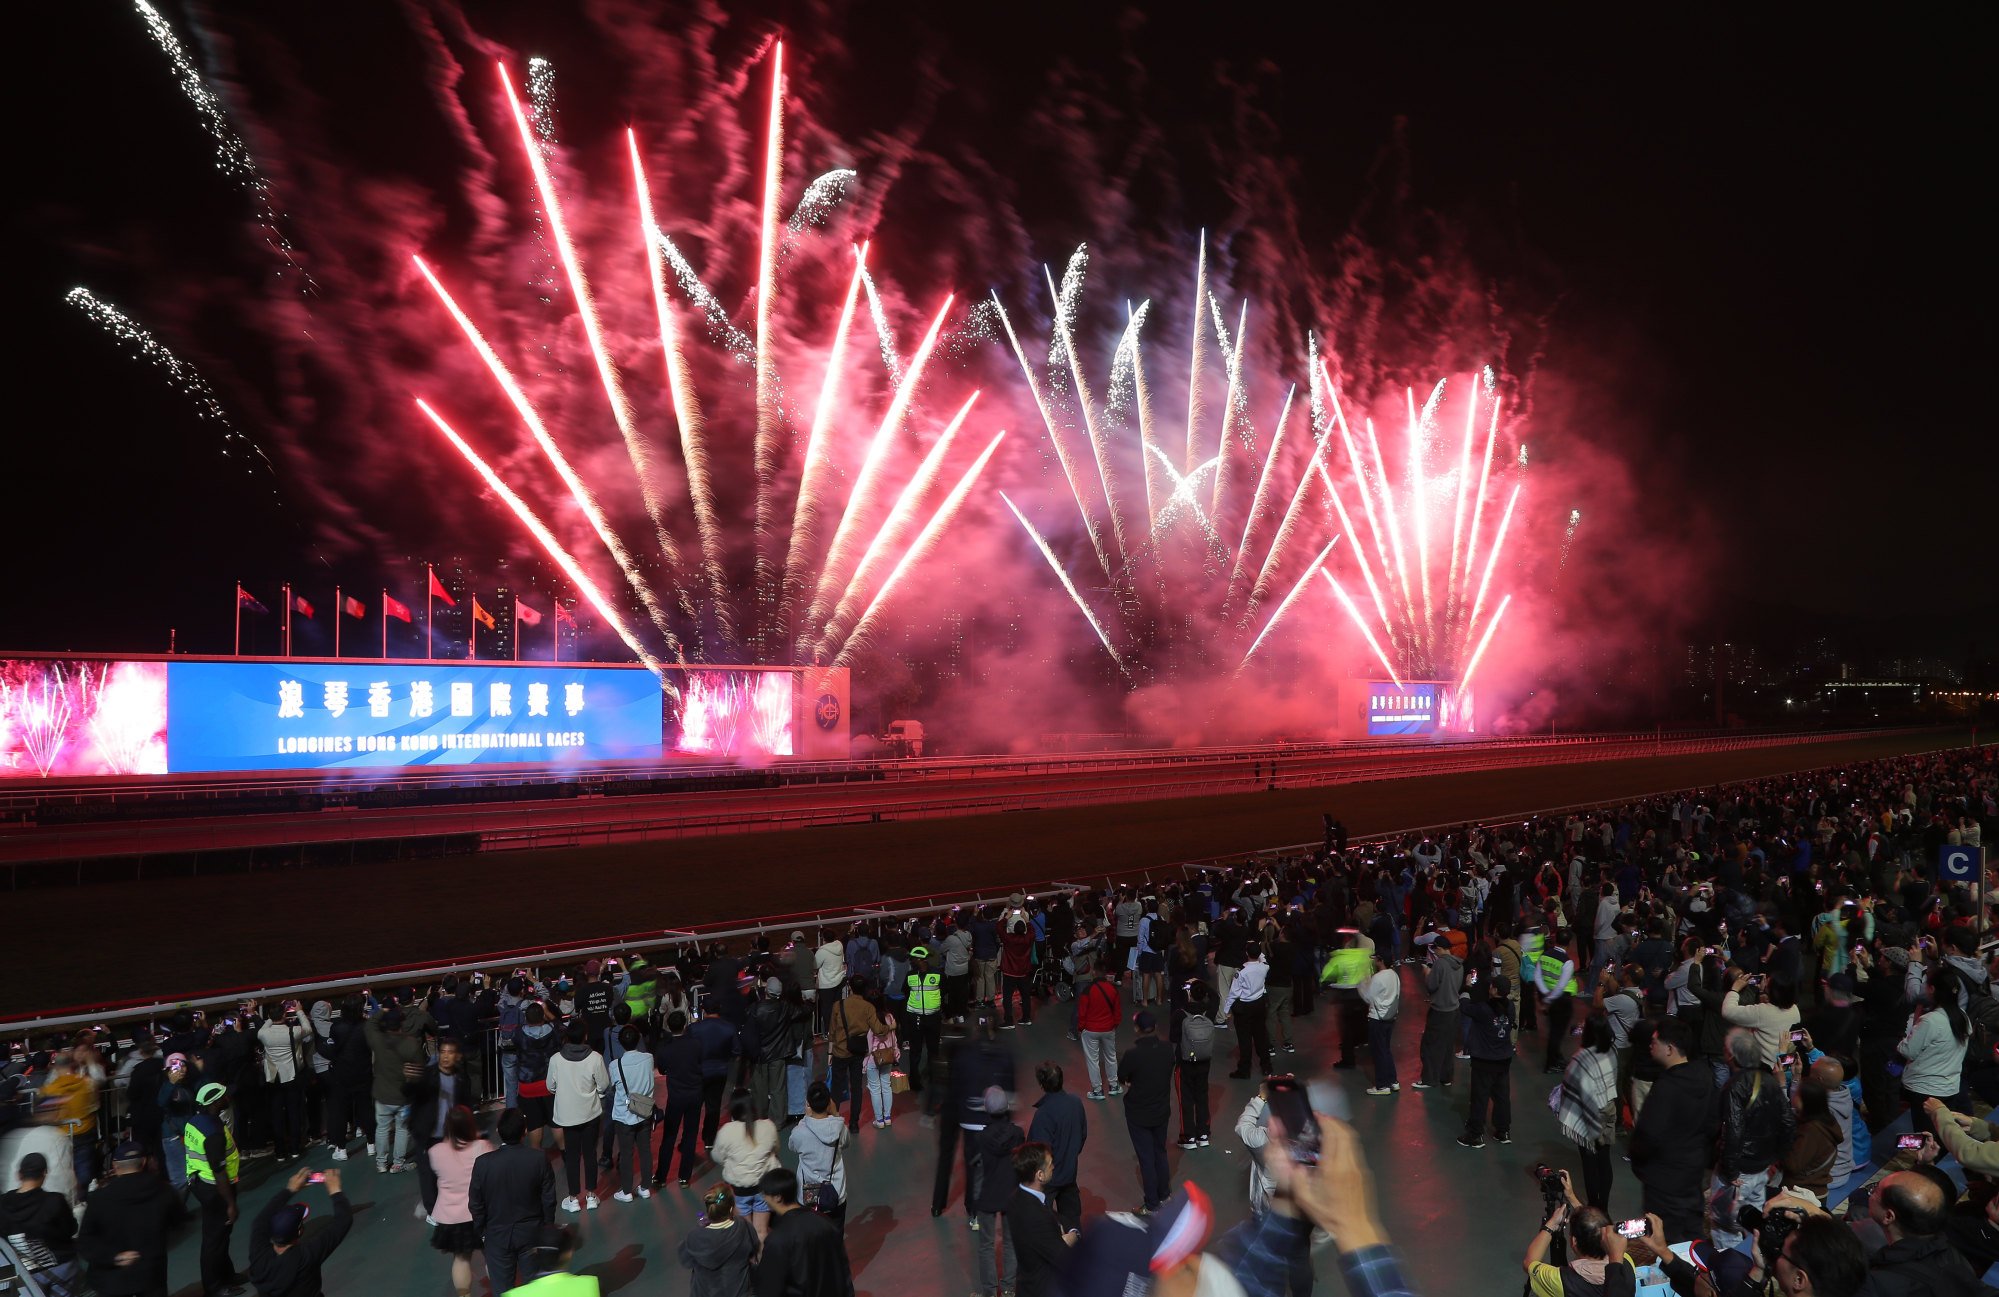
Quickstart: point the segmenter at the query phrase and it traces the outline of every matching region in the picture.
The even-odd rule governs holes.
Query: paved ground
[[[1366,1071],[1333,1072],[1350,1103],[1376,1178],[1382,1213],[1419,1292],[1495,1296],[1520,1290],[1517,1262],[1540,1219],[1530,1168],[1541,1160],[1577,1167],[1544,1102],[1547,1086],[1537,1067],[1541,1038],[1528,1035],[1513,1071],[1514,1144],[1469,1151],[1453,1143],[1464,1119],[1468,1079],[1449,1090],[1413,1092],[1421,1023],[1412,970],[1405,970],[1405,1010],[1396,1042],[1403,1092],[1393,1099],[1366,1096]],[[850,1153],[847,1240],[861,1296],[927,1297],[974,1293],[974,1240],[959,1202],[964,1180],[959,1162],[952,1209],[936,1220],[927,1211],[936,1158],[935,1132],[922,1128],[905,1094],[892,1127],[878,1132],[866,1121]],[[429,1249],[427,1228],[413,1218],[415,1176],[379,1176],[364,1158],[343,1163],[357,1226],[327,1269],[328,1293],[447,1294],[447,1259]],[[689,1286],[674,1251],[693,1224],[707,1177],[684,1190],[671,1184],[651,1201],[620,1204],[605,1198],[601,1210],[567,1218],[584,1233],[578,1266],[600,1277],[605,1294],[684,1294]],[[1215,1199],[1219,1220],[1230,1226],[1247,1218],[1247,1155],[1233,1135],[1234,1122],[1253,1091],[1251,1082],[1226,1080],[1232,1040],[1220,1032],[1211,1095],[1214,1144],[1204,1151],[1168,1150],[1174,1180],[1194,1179]],[[1117,1100],[1086,1104],[1091,1125],[1080,1168],[1085,1217],[1139,1206],[1136,1164]],[[1001,1035],[1018,1053],[1021,1082],[1038,1098],[1030,1073],[1035,1062],[1050,1057],[1066,1068],[1073,1088],[1086,1089],[1080,1046],[1065,1039],[1065,1008],[1042,1011],[1032,1028]],[[1292,1020],[1299,1052],[1280,1056],[1279,1066],[1316,1076],[1335,1057],[1336,1025],[1323,1002],[1314,1016]],[[197,1228],[183,1237],[174,1253],[171,1278],[176,1292],[198,1294]],[[1621,1160],[1614,1167],[1613,1207],[1621,1216],[1637,1213],[1640,1189]],[[1322,1248],[1316,1265],[1323,1292],[1342,1292],[1332,1253]],[[246,1190],[246,1206],[260,1205],[278,1186],[275,1179]],[[237,1227],[234,1258],[243,1265],[248,1225]],[[334,1165],[321,1149],[309,1160],[316,1168]]]
[[[603,847],[17,892],[1,901],[11,933],[43,933],[64,958],[15,960],[0,985],[0,1015],[307,980],[378,967],[820,908],[832,912],[869,901],[1153,867],[1317,838],[1321,813],[1331,808],[1359,835],[1807,769],[1964,742],[1964,735],[1891,736],[1756,750],[1408,778],[1261,793]],[[74,958],[80,935],[101,933],[100,958]]]

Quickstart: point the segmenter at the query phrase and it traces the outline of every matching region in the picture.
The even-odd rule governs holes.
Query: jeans
[[[1209,1104],[1209,1081],[1211,1060],[1188,1061],[1184,1059],[1177,1064],[1180,1093],[1180,1127],[1182,1140],[1211,1136]]]
[[[787,1066],[787,1116],[802,1116],[806,1110],[806,1100],[810,1079],[810,1068],[806,1062],[798,1061]],[[704,1143],[712,1146],[713,1134],[707,1134]]]
[[[1116,1034],[1114,1030],[1105,1032],[1085,1031],[1080,1033],[1092,1093],[1101,1093],[1118,1087],[1116,1051]]]
[[[392,1162],[401,1163],[409,1160],[410,1134],[407,1125],[406,1109],[401,1105],[375,1101],[374,1108],[376,1121],[374,1144],[378,1169],[385,1169]]]
[[[1482,1138],[1487,1127],[1488,1106],[1490,1111],[1490,1127],[1495,1134],[1505,1135],[1511,1128],[1510,1077],[1511,1059],[1490,1060],[1474,1058],[1470,1063],[1470,1105],[1465,1134],[1469,1140],[1477,1141]]]
[[[501,1050],[499,1057],[505,1106],[511,1108],[519,1108],[519,1083],[515,1070],[515,1050]],[[498,1285],[496,1280],[494,1291],[498,1292]]]
[[[593,1119],[577,1125],[558,1127],[562,1134],[562,1157],[568,1197],[578,1198],[593,1186],[599,1121]]]
[[[638,1182],[642,1184],[651,1179],[653,1170],[652,1131],[648,1122],[629,1123],[613,1121],[620,1189],[629,1194],[634,1186],[634,1153],[637,1159]]]
[[[1368,1037],[1374,1069],[1375,1087],[1391,1087],[1398,1084],[1396,1066],[1392,1051],[1392,1033],[1395,1019],[1380,1019],[1369,1017],[1368,1022]]]
[[[1171,1194],[1167,1163],[1166,1124],[1142,1125],[1127,1114],[1126,1119],[1128,1130],[1137,1158],[1144,1204],[1147,1209],[1157,1209]]]
[[[1421,1080],[1428,1085],[1451,1086],[1455,1073],[1455,1050],[1458,1038],[1459,1011],[1455,1009],[1443,1010],[1432,1006],[1427,1015],[1420,1045]]]
[[[701,1107],[700,1096],[696,1095],[671,1095],[664,1108],[657,1180],[662,1184],[671,1172],[676,1142],[680,1153],[681,1179],[690,1179],[697,1161],[697,1138]]]
[[[878,1064],[870,1054],[864,1061],[865,1087],[873,1107],[875,1121],[885,1121],[891,1119],[893,1104],[893,1087],[891,1066]],[[857,1101],[855,1110],[858,1115],[859,1106]]]
[[[1733,1180],[1737,1210],[1752,1206],[1761,1209],[1767,1200],[1768,1171],[1759,1170],[1740,1174]],[[1747,1234],[1736,1229],[1727,1228],[1711,1218],[1709,1224],[1709,1238],[1717,1247],[1727,1249],[1738,1248],[1747,1241]],[[1712,1178],[1710,1193],[1726,1184],[1718,1174]],[[1730,1215],[1729,1224],[1736,1224],[1735,1217]]]
[[[979,1212],[977,1218],[980,1228],[976,1236],[975,1249],[977,1260],[977,1290],[986,1297],[995,1297],[999,1290],[1002,1274],[1007,1285],[1011,1287],[1017,1282],[1018,1270],[1010,1225],[1005,1231],[1003,1243],[1003,1272],[996,1268],[996,1250],[1001,1250],[995,1238],[1000,1232],[1001,1214],[993,1212]]]

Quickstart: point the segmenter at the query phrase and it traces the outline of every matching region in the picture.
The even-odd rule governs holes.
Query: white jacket
[[[567,1058],[562,1050],[549,1060],[547,1082],[553,1101],[553,1121],[558,1126],[578,1126],[599,1118],[603,1112],[603,1098],[612,1088],[602,1055],[593,1050],[580,1060]]]
[[[1392,1020],[1397,1016],[1402,988],[1399,974],[1393,969],[1385,968],[1375,973],[1362,984],[1360,991],[1361,997],[1368,1007],[1369,1019]]]
[[[814,952],[817,988],[822,991],[838,988],[846,981],[847,973],[844,950],[838,939],[830,939]]]
[[[710,1152],[723,1179],[733,1187],[749,1188],[758,1184],[764,1173],[779,1166],[776,1150],[778,1137],[778,1127],[768,1119],[758,1119],[749,1123],[732,1121],[721,1126]]]
[[[1269,1137],[1266,1121],[1267,1104],[1260,1094],[1252,1097],[1238,1118],[1234,1131],[1252,1157],[1249,1174],[1249,1207],[1254,1215],[1260,1217],[1268,1210],[1269,1200],[1274,1184],[1264,1167],[1265,1149]]]

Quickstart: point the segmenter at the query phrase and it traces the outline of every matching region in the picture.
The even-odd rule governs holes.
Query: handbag
[[[849,1030],[844,1034],[847,1058],[858,1060],[868,1053],[868,1042],[867,1033]],[[850,1026],[847,1016],[847,1002],[844,998],[839,1004],[839,1012],[843,1026]]]
[[[650,1094],[635,1094],[630,1091],[628,1082],[625,1078],[624,1067],[626,1055],[621,1055],[618,1061],[617,1080],[620,1089],[624,1091],[626,1106],[633,1115],[643,1119],[653,1115],[655,1105],[654,1096]]]

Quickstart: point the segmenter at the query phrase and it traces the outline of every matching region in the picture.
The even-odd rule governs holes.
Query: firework
[[[1100,623],[1085,601],[1045,538],[1033,526],[1019,508],[1004,492],[999,492],[1002,498],[1036,546],[1064,589],[1093,630],[1113,663],[1129,678],[1130,670]]]
[[[216,426],[221,431],[223,456],[241,463],[246,474],[262,476],[273,500],[279,500],[274,466],[258,445],[233,425],[206,379],[191,365],[179,358],[149,331],[118,308],[93,294],[89,289],[79,286],[66,293],[65,299],[101,327],[121,345],[158,370],[173,389],[190,400],[198,417]]]
[[[772,53],[771,87],[764,171],[755,311],[755,398],[756,410],[754,452],[755,495],[756,595],[762,601],[773,577],[769,551],[775,505],[774,490],[782,416],[772,339],[778,255],[778,210],[781,194],[783,109],[784,103],[783,43],[777,42]]]
[[[1251,644],[1237,668],[1238,675],[1297,600],[1313,575],[1321,569],[1340,539],[1336,534],[1301,575],[1273,613],[1263,629]]]
[[[865,271],[868,247],[865,243],[855,250],[855,266],[840,314],[808,437],[796,501],[784,582],[784,595],[788,609],[796,601],[803,582],[806,557],[817,552],[817,530],[823,511],[819,497],[831,462],[828,444],[829,421],[836,404],[845,351]]]
[[[1338,602],[1394,683],[1399,687],[1402,681],[1392,662],[1375,638],[1367,623],[1335,577],[1322,567],[1318,572],[1329,584]]]

